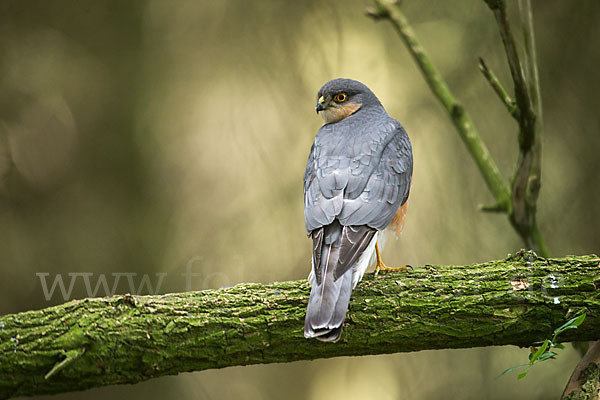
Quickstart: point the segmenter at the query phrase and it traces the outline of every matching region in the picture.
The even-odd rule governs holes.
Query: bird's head
[[[316,112],[320,113],[326,124],[337,122],[355,113],[362,108],[374,105],[380,105],[380,102],[367,86],[355,80],[338,78],[327,82],[318,92],[317,97]]]

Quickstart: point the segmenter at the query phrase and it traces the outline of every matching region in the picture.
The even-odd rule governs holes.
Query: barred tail
[[[342,329],[352,290],[352,277],[353,273],[352,269],[348,269],[339,279],[335,280],[333,268],[327,268],[325,275],[320,284],[318,284],[317,279],[313,279],[312,286],[305,321],[304,334],[306,338],[316,338],[321,341],[336,342],[341,337]]]

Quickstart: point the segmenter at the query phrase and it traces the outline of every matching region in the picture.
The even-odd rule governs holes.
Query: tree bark
[[[590,400],[597,399],[600,392],[600,340],[594,342],[590,342],[590,346],[584,357],[580,361],[574,370],[565,389],[561,398],[567,400]]]
[[[564,341],[600,340],[600,259],[596,256],[577,256],[546,260],[527,252],[520,252],[503,260],[468,266],[426,266],[407,273],[387,273],[377,277],[367,276],[354,291],[341,340],[336,345],[304,339],[302,326],[310,288],[305,280],[267,284],[240,284],[231,288],[154,296],[137,296],[129,295],[75,300],[58,306],[0,317],[0,398],[22,395],[47,394],[79,390],[106,385],[137,382],[164,375],[222,367],[345,356],[498,345],[528,346],[552,336],[553,330],[575,315],[584,312],[588,314],[585,322],[577,329],[567,330],[560,338]]]

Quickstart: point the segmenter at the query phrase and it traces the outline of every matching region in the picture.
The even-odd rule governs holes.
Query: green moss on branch
[[[554,329],[578,312],[587,312],[586,321],[580,328],[564,332],[564,341],[600,339],[600,261],[596,255],[545,260],[528,253],[520,253],[505,260],[469,266],[426,266],[407,273],[389,273],[375,278],[365,277],[353,294],[344,333],[340,342],[333,345],[303,338],[303,321],[309,290],[306,280],[268,284],[242,284],[226,289],[153,296],[119,296],[71,301],[59,306],[0,317],[0,398],[23,395],[56,393],[120,383],[133,383],[164,375],[239,365],[295,361],[330,357],[511,344],[525,347],[550,336]]]

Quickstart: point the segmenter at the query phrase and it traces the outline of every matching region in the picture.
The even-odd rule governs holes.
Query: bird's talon
[[[412,266],[408,265],[397,267],[388,267],[387,265],[383,264],[378,264],[375,269],[375,276],[377,276],[380,270],[381,271],[390,271],[397,272],[401,271],[414,270]]]
[[[411,265],[407,265],[399,267],[393,268],[394,267],[389,267],[383,263],[380,253],[379,248],[377,242],[375,246],[375,247],[377,259],[377,263],[375,269],[374,276],[378,275],[379,271],[394,271],[396,272],[409,270],[407,269],[413,270],[413,267]]]

